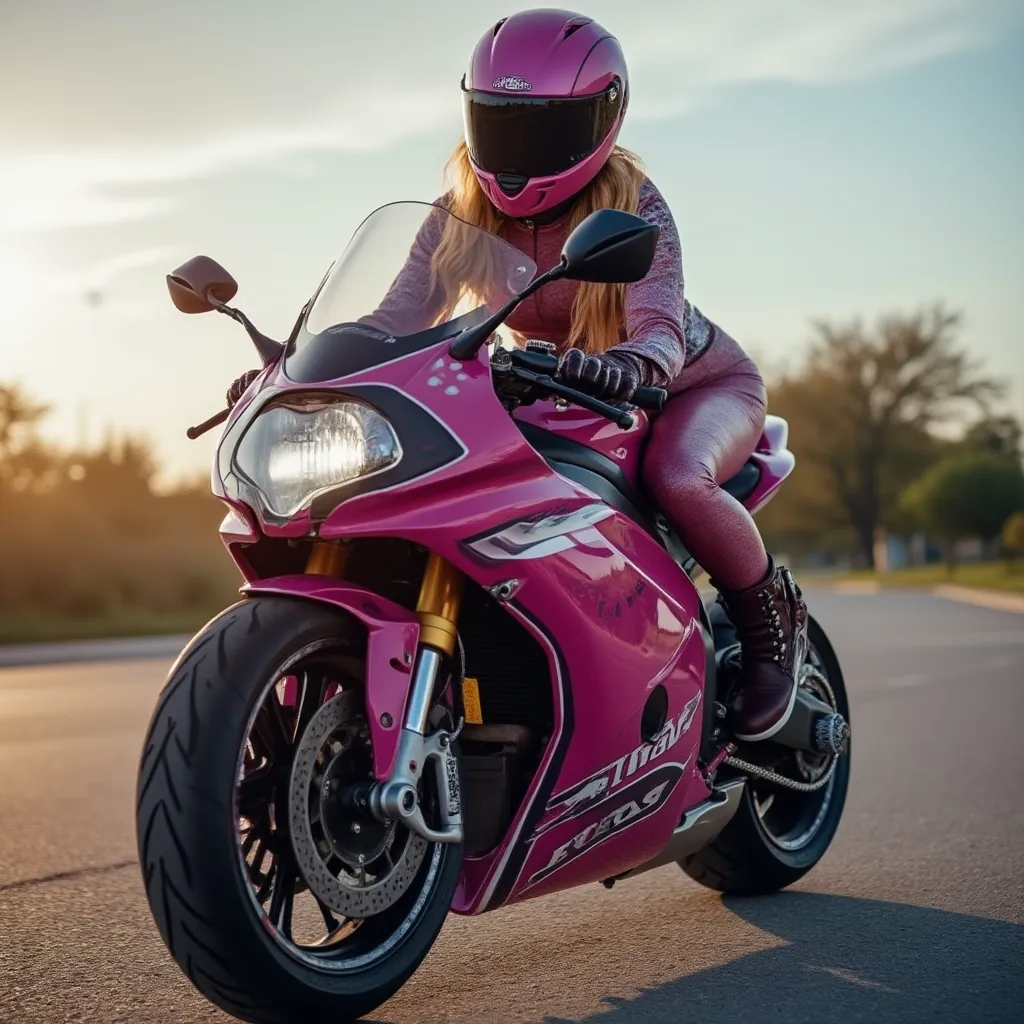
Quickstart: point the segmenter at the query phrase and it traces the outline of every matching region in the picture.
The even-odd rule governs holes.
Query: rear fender
[[[365,699],[373,752],[375,777],[379,780],[389,778],[394,766],[419,638],[419,623],[415,614],[361,587],[322,576],[306,575],[290,575],[261,580],[243,586],[240,591],[246,595],[269,594],[292,597],[331,605],[357,619],[366,628],[367,638],[365,682]]]
[[[796,461],[794,456],[787,448],[775,453],[756,452],[750,458],[758,467],[760,471],[759,481],[753,492],[742,504],[753,514],[764,507],[776,494],[781,486],[794,470]]]
[[[787,479],[794,469],[796,460],[787,447],[789,430],[788,421],[781,417],[767,414],[762,435],[750,460],[757,465],[760,472],[759,482],[754,490],[743,503],[752,514],[764,507],[775,495],[783,482]]]

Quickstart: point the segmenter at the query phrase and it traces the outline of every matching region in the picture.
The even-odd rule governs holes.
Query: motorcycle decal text
[[[607,812],[594,820],[565,842],[554,849],[547,864],[530,877],[526,887],[533,886],[601,844],[653,815],[662,807],[682,776],[686,765],[670,762],[655,769],[638,779],[630,786],[592,808],[596,811],[604,807],[610,808]]]
[[[676,746],[692,725],[700,700],[699,692],[684,707],[676,719],[668,721],[653,742],[642,744],[575,785],[553,796],[547,804],[546,813],[557,812],[555,817],[543,823],[534,833],[535,838],[555,826],[585,813],[597,802],[649,764]]]

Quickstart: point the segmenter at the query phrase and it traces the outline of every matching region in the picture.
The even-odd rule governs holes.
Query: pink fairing
[[[706,659],[700,596],[689,578],[648,531],[585,488],[553,470],[528,442],[495,395],[486,349],[470,362],[453,362],[446,341],[345,378],[343,389],[371,383],[400,393],[430,413],[458,440],[462,454],[439,469],[394,488],[362,493],[340,503],[319,525],[321,539],[401,538],[434,551],[465,574],[467,596],[514,579],[515,597],[502,607],[538,643],[546,658],[552,692],[553,730],[528,790],[497,847],[484,854],[466,854],[452,909],[469,914],[619,874],[661,851],[686,811],[708,798],[709,789],[698,765]],[[247,593],[276,593],[332,603],[365,624],[369,637],[366,690],[377,777],[384,778],[391,766],[411,679],[407,666],[419,636],[414,614],[357,586],[319,577],[293,576],[253,581]],[[540,402],[518,415],[603,452],[636,481],[648,424],[641,413],[633,430],[614,432],[605,420],[574,409],[560,414],[550,402]],[[762,501],[775,490],[792,459],[781,445],[781,426],[772,422],[758,448],[763,477],[751,501]],[[253,526],[268,540],[310,530],[307,518],[279,526],[248,513],[224,525],[231,553],[240,555]],[[652,743],[640,740],[642,710],[652,690],[660,684],[667,691],[667,723]],[[267,386],[302,391],[274,367]],[[619,824],[606,833],[594,830],[610,816]],[[389,730],[380,721],[387,713],[394,724]]]
[[[419,635],[419,623],[415,614],[363,588],[321,576],[293,575],[266,579],[244,585],[240,590],[247,595],[272,594],[303,598],[335,606],[360,621],[367,632],[366,677],[373,684],[367,687],[366,697],[375,773],[378,778],[385,778],[393,769]]]
[[[551,402],[540,402],[516,411],[516,419],[555,433],[593,448],[617,463],[634,486],[638,483],[641,455],[649,428],[645,415],[639,415],[634,426],[625,431],[611,423],[607,419],[576,406],[560,410]]]
[[[626,102],[603,142],[587,157],[562,173],[530,179],[521,191],[510,197],[498,186],[495,173],[473,165],[481,185],[491,202],[510,218],[529,219],[566,201],[582,190],[599,172],[612,152],[628,105],[628,74],[624,56],[617,40],[593,19],[567,10],[544,9],[521,12],[503,20],[484,34],[472,54],[464,82],[465,89],[553,98],[581,97],[601,92],[617,78],[626,93]]]

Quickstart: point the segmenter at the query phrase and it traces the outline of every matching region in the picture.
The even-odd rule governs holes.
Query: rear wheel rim
[[[294,758],[317,712],[336,696],[353,694],[351,706],[363,707],[358,679],[353,672],[353,658],[334,640],[308,646],[287,661],[263,688],[249,716],[237,763],[234,809],[235,835],[241,879],[263,930],[291,957],[324,972],[350,972],[368,967],[388,956],[423,914],[444,854],[439,844],[430,844],[422,854],[404,892],[381,913],[364,917],[339,915],[311,889],[299,867],[292,842],[289,794]],[[352,721],[352,728],[369,742],[365,721]],[[326,862],[341,871],[345,866],[332,849]]]
[[[836,793],[837,779],[840,765],[821,789],[808,793],[800,792],[753,778],[748,783],[751,804],[760,829],[771,845],[788,854],[799,854],[813,845],[819,838],[827,823]],[[803,782],[812,782],[821,777],[829,766],[829,757],[820,758],[794,751],[773,770]],[[840,710],[827,692],[810,677],[801,681],[800,685],[836,710]],[[825,661],[812,642],[807,653],[807,661],[832,684]]]

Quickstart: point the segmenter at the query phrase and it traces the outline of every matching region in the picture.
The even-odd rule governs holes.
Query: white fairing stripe
[[[468,548],[488,560],[497,561],[527,560],[541,558],[580,545],[587,545],[603,542],[603,536],[593,528],[595,524],[615,515],[614,509],[602,503],[594,503],[567,514],[549,516],[535,522],[519,521],[469,543]]]

